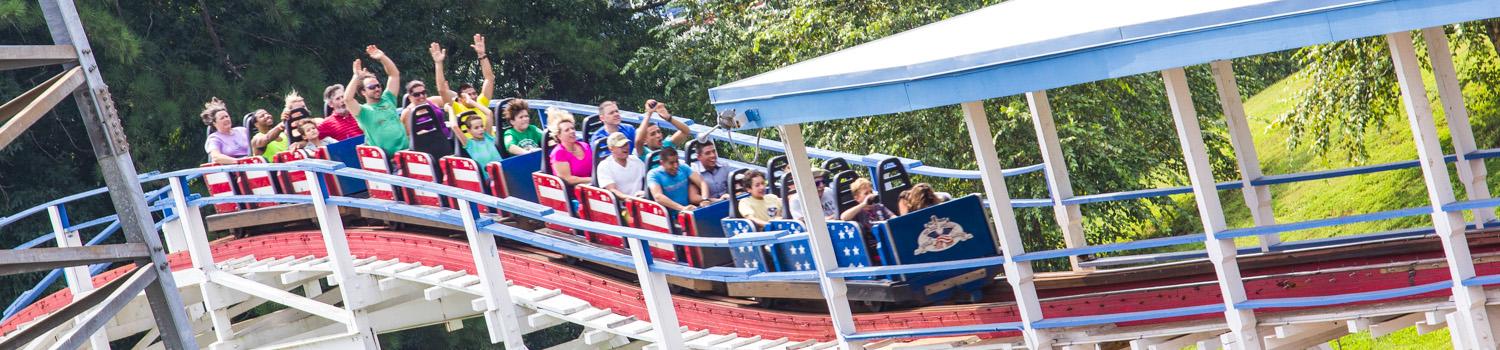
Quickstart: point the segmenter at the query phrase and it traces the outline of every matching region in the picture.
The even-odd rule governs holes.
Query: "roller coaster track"
[[[377,279],[381,298],[366,310],[376,332],[388,332],[481,316],[484,300],[472,260],[464,242],[430,235],[396,232],[375,228],[358,228],[347,231],[356,272]],[[567,322],[586,326],[581,338],[567,345],[594,348],[638,347],[654,342],[639,286],[522,251],[504,250],[500,259],[512,284],[509,289],[516,306],[523,308],[523,333]],[[687,296],[673,297],[688,347],[696,349],[819,349],[835,345],[827,316],[757,309]],[[1426,331],[1442,327],[1451,304],[1441,289],[1381,301],[1323,308],[1292,308],[1264,314],[1261,326],[1276,329],[1272,348],[1307,348],[1354,331],[1367,330],[1380,334],[1415,325]],[[284,291],[297,291],[314,300],[335,305],[339,300],[337,290],[322,290],[317,281],[333,275],[318,231],[297,231],[215,241],[212,250],[220,271]],[[1312,271],[1281,267],[1265,269],[1276,273],[1248,278],[1246,289],[1266,294],[1286,295],[1327,293],[1332,289],[1358,289],[1374,285],[1424,285],[1445,279],[1440,260],[1428,252],[1320,264]],[[858,315],[856,319],[862,328],[895,330],[928,326],[953,327],[954,333],[980,332],[978,337],[942,337],[906,342],[887,341],[872,348],[914,345],[997,348],[1019,342],[1012,332],[982,332],[983,323],[1016,320],[1013,303],[1000,302]],[[1167,348],[1211,339],[1227,330],[1212,314],[1201,317],[1186,316],[1149,322],[1122,321],[1103,326],[1065,326],[1061,345],[1114,344],[1124,341],[1141,348]],[[285,309],[235,323],[235,346],[243,348],[292,348],[311,345],[346,346],[350,343],[326,342],[343,330],[337,322],[293,309]],[[1189,283],[1052,297],[1044,304],[1051,310],[1096,308],[1123,303],[1174,305],[1196,298],[1206,284]],[[152,330],[144,298],[137,298],[110,323],[106,331],[112,341]],[[42,299],[0,326],[0,331],[9,334],[69,303],[71,295],[65,290]],[[169,256],[187,303],[201,303],[202,272],[193,269],[188,255],[184,252]],[[1486,245],[1491,249],[1477,255],[1485,272],[1500,272],[1500,246]],[[201,344],[214,342],[201,309],[192,312]],[[269,301],[247,296],[228,310],[234,316]],[[99,286],[126,275],[134,267],[122,267],[94,277]],[[53,338],[43,337],[29,347],[45,348]],[[1497,243],[1500,236],[1489,234],[1479,239]],[[137,348],[152,348],[149,334]],[[1415,238],[1402,246],[1430,243]],[[66,333],[68,327],[57,327],[50,334]]]

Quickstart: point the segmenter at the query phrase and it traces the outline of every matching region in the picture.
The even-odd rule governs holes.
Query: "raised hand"
[[[476,33],[473,37],[473,42],[474,42],[471,46],[475,51],[477,55],[481,57],[485,57],[485,41],[484,37],[480,34]]]
[[[386,55],[377,46],[372,44],[366,47],[366,52],[369,57],[376,60],[382,60],[386,59]]]
[[[354,59],[352,65],[352,72],[355,76],[359,75],[366,70],[363,67],[362,60],[358,59]]]
[[[441,62],[445,60],[446,56],[446,49],[443,49],[437,42],[432,42],[429,47],[429,51],[431,55],[434,62]]]

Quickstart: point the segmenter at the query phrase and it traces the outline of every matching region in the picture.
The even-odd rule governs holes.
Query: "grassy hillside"
[[[1288,147],[1289,131],[1269,126],[1276,117],[1294,106],[1290,96],[1310,85],[1293,77],[1277,83],[1249,99],[1245,103],[1264,173],[1268,175],[1297,173],[1412,160],[1417,158],[1409,125],[1403,114],[1386,115],[1385,125],[1367,136],[1368,160],[1353,160],[1338,154],[1323,155],[1306,146]],[[1428,205],[1428,201],[1420,170],[1413,168],[1370,174],[1271,186],[1276,222],[1295,222]],[[1367,333],[1352,334],[1329,344],[1336,349],[1424,349],[1451,347],[1447,329],[1419,336],[1413,327],[1378,339],[1371,339]],[[1428,215],[1291,232],[1280,235],[1283,241],[1301,240],[1376,232],[1403,228],[1431,226]],[[1488,87],[1471,85],[1465,88],[1466,101],[1473,117],[1480,148],[1497,147],[1484,141],[1491,138],[1484,127],[1496,109],[1493,90]],[[1247,227],[1253,225],[1240,191],[1221,191],[1230,227]],[[1444,144],[1444,151],[1452,154],[1447,126],[1430,74],[1424,74],[1436,118],[1438,133]],[[1236,242],[1242,246],[1255,246],[1255,237]],[[1465,198],[1464,190],[1454,181],[1455,196]],[[1495,162],[1488,162],[1489,173],[1496,174]],[[1489,181],[1492,189],[1498,178],[1492,174]],[[1450,176],[1456,179],[1457,174],[1450,165]]]

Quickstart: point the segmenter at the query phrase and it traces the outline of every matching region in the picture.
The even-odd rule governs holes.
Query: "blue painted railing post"
[[[1495,349],[1496,345],[1486,307],[1486,297],[1482,286],[1463,286],[1463,281],[1473,278],[1476,274],[1465,233],[1466,225],[1460,211],[1449,212],[1442,210],[1443,206],[1456,201],[1423,80],[1410,33],[1403,31],[1386,35],[1401,92],[1403,103],[1413,136],[1431,205],[1434,228],[1443,245],[1450,275],[1454,283],[1452,291],[1456,314],[1451,326],[1454,349]]]
[[[503,342],[507,349],[525,349],[520,328],[519,316],[509,291],[509,283],[505,275],[495,242],[495,237],[479,231],[477,208],[467,200],[457,199],[458,205],[476,273],[480,278],[480,287],[486,291],[484,296],[486,308],[484,312],[488,333],[492,343]]]
[[[59,204],[47,208],[57,246],[61,248],[83,246],[78,232],[67,230],[70,224],[65,207]],[[66,282],[75,301],[85,294],[95,289],[88,265],[78,265],[63,268]],[[88,344],[91,348],[96,350],[109,349],[108,339],[102,331],[90,336]],[[74,322],[83,322],[87,318],[79,317]]]
[[[970,139],[975,153],[987,199],[990,201],[991,223],[996,226],[997,241],[1005,257],[1004,266],[1006,279],[1015,294],[1017,309],[1021,319],[1025,341],[1029,349],[1051,349],[1054,341],[1047,331],[1035,328],[1036,323],[1044,318],[1033,279],[1034,272],[1029,261],[1017,261],[1013,258],[1023,255],[1025,251],[1007,188],[982,101],[972,101],[961,104]]]
[[[1240,182],[1242,195],[1251,214],[1254,224],[1258,227],[1275,225],[1271,192],[1267,185],[1256,186],[1252,182],[1263,176],[1253,138],[1231,63],[1228,59],[1210,62],[1211,71],[1225,119],[1232,147],[1241,176]],[[1271,246],[1280,242],[1279,233],[1259,235],[1259,242],[1262,251],[1269,251]]]
[[[1234,239],[1220,236],[1227,228],[1211,167],[1185,73],[1184,68],[1172,68],[1161,72],[1183,153],[1199,214],[1207,236],[1205,244],[1209,259],[1214,267],[1225,306],[1225,315],[1231,338],[1224,344],[1227,348],[1254,350],[1262,349],[1264,345],[1257,329],[1257,321],[1253,310],[1236,308],[1235,306],[1248,300],[1245,292],[1236,258],[1237,252]]]

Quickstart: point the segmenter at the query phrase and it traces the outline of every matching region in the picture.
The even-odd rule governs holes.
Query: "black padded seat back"
[[[889,209],[895,211],[899,202],[901,193],[911,188],[913,184],[911,183],[910,176],[898,158],[888,158],[878,163],[876,169],[876,190],[879,195],[880,202]]]
[[[745,186],[744,179],[745,176],[751,169],[737,169],[729,175],[730,211],[729,218],[741,218],[738,209],[738,204],[742,193],[748,192],[748,188]]]
[[[786,172],[780,179],[779,183],[785,195],[780,196],[781,202],[781,216],[785,219],[791,219],[790,212],[788,210],[791,196],[796,195],[796,188],[793,174],[790,172]]]
[[[785,155],[779,155],[768,160],[767,165],[767,172],[768,184],[768,192],[780,196],[785,196],[781,189],[779,182],[773,180],[780,179],[783,174],[787,172],[789,162]]]
[[[830,174],[837,174],[844,171],[853,169],[852,168],[848,161],[842,158],[833,158],[823,163],[822,167]]]
[[[859,199],[854,197],[851,185],[859,176],[857,172],[853,170],[845,170],[835,174],[830,185],[835,192],[838,211],[840,213],[857,205]]]

